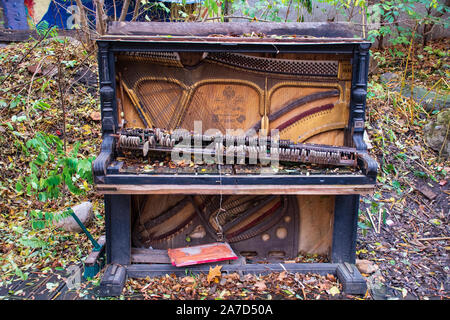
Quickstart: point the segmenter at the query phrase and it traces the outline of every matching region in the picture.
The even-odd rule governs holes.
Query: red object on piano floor
[[[171,261],[172,265],[179,267],[220,261],[237,259],[238,258],[228,243],[219,243],[214,243],[189,247],[185,247],[173,249],[168,249],[168,254]]]

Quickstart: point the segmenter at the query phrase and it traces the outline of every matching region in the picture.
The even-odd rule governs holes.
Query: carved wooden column
[[[103,176],[106,175],[106,169],[109,162],[113,155],[113,150],[114,138],[110,135],[114,133],[117,126],[117,114],[115,94],[114,71],[114,59],[113,54],[109,49],[109,44],[102,42],[98,42],[99,81],[100,83],[100,96],[102,115],[102,128],[103,140],[101,148],[101,152],[93,164],[93,170],[96,183],[102,182]]]
[[[104,135],[114,132],[117,127],[117,120],[116,103],[114,97],[115,90],[114,77],[114,59],[107,43],[98,42],[99,50],[98,54],[99,68],[100,92],[100,99],[102,107],[102,130]]]
[[[355,52],[353,65],[354,71],[354,77],[352,81],[351,113],[351,120],[353,135],[352,133],[354,144],[358,151],[365,151],[367,148],[363,140],[366,101],[367,89],[367,84],[369,61],[369,53],[370,43],[364,43],[359,45],[359,50]]]

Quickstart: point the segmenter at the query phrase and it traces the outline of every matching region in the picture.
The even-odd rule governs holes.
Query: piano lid
[[[134,41],[144,40],[185,41],[224,42],[277,42],[300,43],[358,43],[365,42],[355,30],[353,25],[348,23],[314,22],[306,22],[302,23],[292,22],[285,23],[251,22],[212,23],[184,22],[168,23],[166,22],[111,22],[108,26],[107,34],[99,38],[102,40],[111,40]]]

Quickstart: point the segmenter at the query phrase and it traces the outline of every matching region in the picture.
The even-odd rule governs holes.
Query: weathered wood
[[[36,30],[20,30],[4,29],[0,29],[0,42],[16,42],[27,41],[31,38],[38,39],[42,38],[42,35],[37,34]],[[75,38],[81,40],[83,39],[83,33],[79,30],[72,29],[70,30],[58,30],[58,36],[63,36]]]
[[[102,246],[102,249],[98,251],[92,251],[86,258],[84,262],[85,266],[91,266],[97,263],[98,259],[100,256],[104,251],[104,246],[106,242],[106,240],[105,236],[101,236],[98,241],[97,241],[100,246]]]
[[[234,264],[224,263],[221,268],[221,272],[230,274],[236,272],[260,274],[268,274],[274,272],[284,272],[282,271],[305,273],[314,273],[322,275],[332,274],[336,274],[336,270],[339,264],[325,263],[283,263],[265,264]],[[214,266],[219,263],[212,263],[214,264],[207,264],[188,266],[180,268],[167,264],[156,264],[152,265],[144,264],[134,264],[127,267],[127,272],[130,278],[144,278],[148,276],[154,277],[157,276],[164,276],[167,274],[174,274],[178,276],[185,276],[187,270],[189,273],[208,273],[209,269],[212,265]]]
[[[118,264],[111,264],[107,266],[107,267],[101,281],[99,288],[99,292],[100,296],[117,296],[121,294],[127,278],[127,270],[125,266]]]
[[[333,241],[331,253],[331,261],[334,263],[349,263],[354,264],[356,257],[356,246],[357,226],[359,203],[359,195],[341,195],[335,197],[334,221],[333,226]]]
[[[358,194],[362,195],[371,194],[375,186],[373,185],[292,185],[288,186],[278,185],[224,185],[220,186],[212,185],[130,185],[120,184],[111,185],[107,184],[97,185],[97,191],[101,194],[185,194],[212,195],[220,193],[226,195],[238,194],[247,195],[269,195],[276,194],[299,195],[335,195]]]
[[[362,139],[366,77],[364,65],[369,43],[361,39],[355,39],[347,25],[323,23],[310,24],[234,23],[227,24],[169,23],[112,23],[108,34],[98,41],[99,49],[103,132],[105,139],[116,138],[121,120],[127,121],[125,128],[151,126],[172,130],[176,128],[192,129],[194,121],[201,119],[204,131],[215,127],[225,133],[227,129],[279,129],[281,138],[312,143],[354,146],[364,154],[365,148]],[[376,172],[376,163],[358,154],[359,172],[325,170],[321,171],[313,169],[305,174],[303,170],[273,172],[270,166],[259,172],[243,169],[219,175],[216,169],[201,173],[162,169],[143,174],[124,165],[123,170],[108,165],[109,157],[128,155],[118,149],[109,154],[105,145],[101,166],[95,172],[98,192],[105,194],[107,216],[106,220],[110,261],[124,266],[129,274],[143,276],[158,272],[186,272],[167,263],[165,251],[130,248],[130,220],[133,221],[132,237],[134,246],[164,249],[185,246],[188,235],[191,245],[211,242],[217,236],[209,217],[227,207],[227,216],[217,215],[221,229],[227,231],[228,219],[238,219],[231,232],[236,232],[235,249],[241,253],[258,251],[262,239],[273,252],[301,251],[330,254],[332,262],[346,263],[354,261],[356,226],[359,194],[367,194],[373,191],[376,180],[374,175],[369,176],[366,172]],[[243,213],[257,203],[253,199],[240,203],[244,195],[262,195],[258,201],[270,195],[281,195],[282,200],[271,203],[252,214]],[[105,278],[119,294],[126,272],[122,269],[108,269]],[[235,268],[245,272],[290,270],[292,266],[255,264]],[[361,287],[353,269],[345,266],[339,279],[353,286],[352,292]],[[336,275],[338,266],[307,265],[294,270],[326,271]],[[190,205],[176,207],[184,196],[193,195]],[[289,215],[279,214],[278,208],[291,208]],[[207,265],[189,270],[209,270]],[[284,240],[279,246],[274,237]],[[203,217],[206,207],[211,215]],[[270,257],[270,252],[264,252],[265,257]]]
[[[331,247],[333,238],[333,221],[335,200],[335,196],[330,195],[326,196],[324,195],[320,196],[302,195],[297,197],[299,209],[299,242],[298,246],[300,252],[309,253],[313,253],[321,255],[329,255],[331,251]]]
[[[109,226],[109,227],[106,231],[106,240],[108,244],[107,251],[107,259],[108,263],[113,263],[123,265],[130,263],[131,259],[131,197],[128,195],[105,195],[105,206],[106,220]]]
[[[170,260],[166,250],[152,249],[132,248],[131,253],[131,262],[134,263],[170,263]]]
[[[165,35],[189,37],[203,37],[213,35],[233,36],[247,34],[254,34],[270,36],[279,35],[295,35],[304,37],[335,38],[344,38],[351,39],[352,42],[357,41],[354,37],[355,33],[351,30],[351,25],[347,23],[323,23],[319,22],[301,23],[268,23],[246,22],[220,23],[197,23],[193,22],[183,23],[173,23],[169,24],[161,22],[111,22],[108,27],[107,35],[117,35],[148,36]],[[301,37],[295,41],[302,41]]]

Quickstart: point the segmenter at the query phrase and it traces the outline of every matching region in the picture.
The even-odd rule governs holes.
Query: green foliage
[[[302,12],[304,8],[308,14],[312,12],[312,0],[257,0],[252,6],[248,6],[248,2],[245,0],[234,0],[229,2],[232,3],[232,12],[241,12],[245,16],[259,20],[267,20],[276,22],[291,21],[285,16],[280,16],[280,11],[285,8],[291,12],[295,13],[297,22],[303,21],[304,17]]]
[[[433,25],[439,25],[445,28],[449,28],[449,20],[444,17],[450,12],[449,7],[445,6],[445,1],[431,0],[382,0],[374,4],[370,13],[368,11],[368,17],[376,21],[379,17],[380,24],[380,28],[368,31],[368,39],[372,41],[376,39],[382,43],[385,36],[390,35],[389,42],[394,45],[401,44],[408,45],[412,36],[425,38],[429,35],[427,33]],[[416,33],[420,26],[423,26],[423,34]],[[409,24],[400,23],[400,20],[409,20]]]
[[[46,212],[45,212],[41,210],[31,210],[29,214],[30,219],[31,221],[31,225],[33,230],[39,230],[52,226],[54,222],[57,222],[71,215],[71,208],[60,213]]]
[[[319,2],[326,3],[334,7],[341,15],[345,16],[350,20],[351,20],[355,11],[359,11],[360,13],[367,8],[367,1],[363,0],[316,0]]]
[[[34,137],[26,142],[24,146],[23,151],[27,157],[31,159],[29,163],[29,174],[17,181],[15,190],[19,193],[26,193],[27,195],[36,197],[41,202],[58,199],[63,190],[65,186],[71,194],[78,195],[83,194],[89,187],[88,183],[93,183],[91,167],[93,158],[84,158],[78,154],[80,143],[76,143],[68,154],[64,153],[63,144],[59,137],[49,134],[41,132],[37,132]]]

